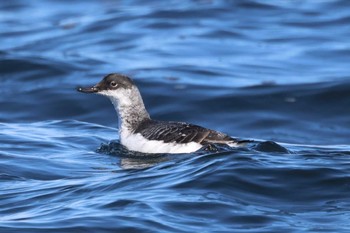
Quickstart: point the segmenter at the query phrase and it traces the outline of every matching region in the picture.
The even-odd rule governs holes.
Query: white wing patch
[[[121,144],[128,148],[128,149],[132,151],[136,151],[144,153],[173,153],[171,154],[180,153],[189,153],[194,152],[202,148],[201,144],[194,142],[180,144],[178,143],[164,143],[163,141],[153,140],[149,140],[143,137],[140,133],[134,134],[130,134],[121,132]]]

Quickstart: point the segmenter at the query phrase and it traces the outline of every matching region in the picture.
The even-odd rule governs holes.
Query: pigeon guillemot
[[[115,108],[118,114],[119,122],[119,134],[121,144],[130,150],[146,153],[187,153],[194,152],[207,145],[214,144],[225,144],[234,147],[243,144],[248,141],[240,141],[223,133],[196,125],[181,122],[163,121],[152,120],[144,105],[140,92],[132,80],[127,76],[119,74],[110,74],[102,78],[104,79],[93,87],[79,87],[77,90],[84,93],[97,93],[109,97]]]

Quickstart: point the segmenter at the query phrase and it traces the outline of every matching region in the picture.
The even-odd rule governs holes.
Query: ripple
[[[88,231],[155,232],[322,232],[348,232],[349,226],[349,122],[349,29],[349,0],[318,1],[220,1],[150,2],[76,1],[68,6],[57,1],[40,2],[29,0],[24,3],[19,1],[4,1],[0,7],[0,35],[2,39],[0,46],[1,79],[0,150],[0,230],[6,232],[84,232]],[[211,147],[191,154],[169,155],[148,155],[127,151],[118,141],[116,113],[109,101],[101,97],[76,93],[75,86],[95,84],[104,74],[118,72],[133,76],[143,95],[147,108],[155,119],[191,122],[244,138],[252,138],[256,142],[241,148]]]

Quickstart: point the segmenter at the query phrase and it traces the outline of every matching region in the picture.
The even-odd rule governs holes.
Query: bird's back
[[[166,143],[177,143],[184,144],[192,142],[198,143],[202,145],[213,143],[225,144],[235,142],[235,140],[229,136],[223,133],[213,130],[208,129],[197,125],[179,122],[171,122],[161,121],[147,120],[149,121],[142,122],[139,127],[135,131],[135,133],[140,133],[141,135],[149,140],[155,140],[162,141]]]

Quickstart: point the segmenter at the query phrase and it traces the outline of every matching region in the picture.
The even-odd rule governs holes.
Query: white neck
[[[138,88],[135,86],[129,89],[123,89],[111,90],[100,92],[100,94],[107,96],[111,101],[115,108],[118,114],[119,126],[119,131],[120,137],[124,130],[129,132],[127,133],[132,133],[143,120],[150,119],[150,117],[145,107],[143,101]]]

